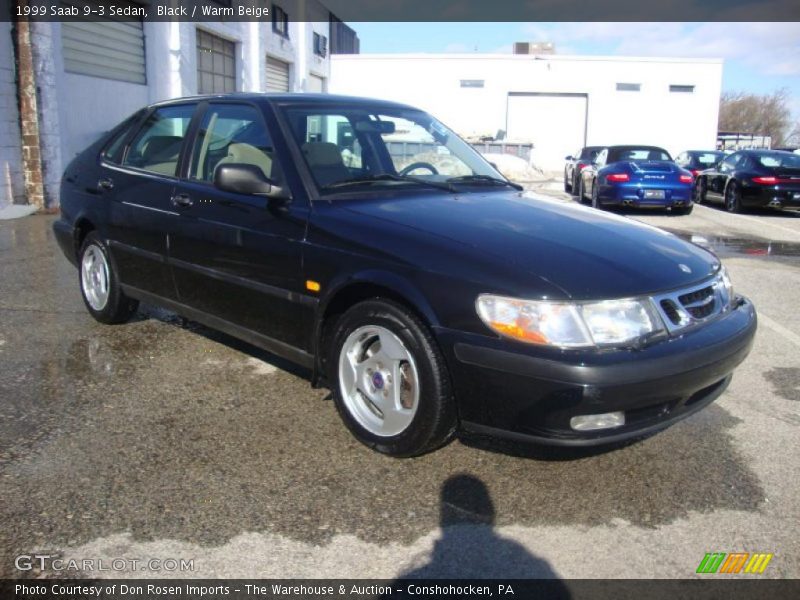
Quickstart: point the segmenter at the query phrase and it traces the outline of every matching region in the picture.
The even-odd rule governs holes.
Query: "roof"
[[[610,62],[674,63],[683,64],[723,64],[723,58],[703,58],[643,56],[576,55],[556,54],[517,54],[485,53],[387,53],[375,54],[363,53],[361,54],[337,54],[331,56],[332,61],[337,62],[378,60],[449,59],[490,60],[497,61],[501,60],[524,61],[567,61]]]
[[[400,103],[379,99],[322,93],[268,93],[238,92],[236,93],[200,95],[175,98],[154,103],[150,106],[161,106],[192,101],[192,102],[236,99],[249,102],[260,103],[265,102],[281,104],[293,102],[306,105],[311,104],[327,105],[336,104],[346,104],[350,105],[400,109],[415,109],[415,107]]]

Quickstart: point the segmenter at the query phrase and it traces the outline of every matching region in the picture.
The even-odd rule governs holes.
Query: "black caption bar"
[[[183,598],[205,600],[261,600],[272,599],[295,600],[325,599],[350,600],[392,600],[470,598],[498,598],[574,600],[585,598],[604,600],[640,599],[669,600],[688,598],[695,600],[726,598],[765,600],[780,600],[800,597],[800,581],[796,580],[720,579],[668,580],[405,580],[188,580],[183,579],[145,580],[126,579],[122,580],[0,580],[0,598],[19,600],[173,600]]]
[[[339,19],[348,22],[518,22],[531,21],[568,22],[705,21],[777,22],[800,21],[800,3],[796,0],[687,0],[676,2],[656,2],[621,0],[604,0],[600,3],[581,0],[542,1],[538,0],[504,0],[500,2],[475,0],[318,0],[321,4]],[[316,0],[0,0],[0,21],[23,19],[38,21],[100,20],[104,19],[156,21],[270,21],[276,5],[293,21],[315,21]]]

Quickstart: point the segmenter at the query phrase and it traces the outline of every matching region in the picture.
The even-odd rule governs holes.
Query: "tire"
[[[592,207],[603,211],[603,207],[599,200],[599,191],[597,186],[596,181],[593,180],[592,184],[591,193],[591,201]]]
[[[725,193],[725,210],[731,213],[738,213],[742,212],[741,197],[738,185],[735,181],[731,181],[726,188]]]
[[[457,430],[457,415],[448,372],[444,360],[431,333],[420,319],[401,304],[385,299],[377,298],[358,303],[341,316],[334,325],[327,360],[334,401],[340,416],[350,431],[360,442],[377,451],[394,457],[410,457],[426,453],[445,444]]]
[[[706,202],[706,184],[704,178],[698,178],[694,188],[693,196],[693,200],[694,204],[701,204]]]
[[[582,177],[579,177],[578,190],[577,195],[579,203],[584,204],[586,203],[585,194],[585,189]]]
[[[568,180],[567,173],[565,169],[564,176],[564,191],[571,194],[573,193],[573,185]]]
[[[99,235],[93,231],[84,238],[79,255],[78,271],[80,290],[87,310],[95,320],[105,324],[115,324],[127,322],[138,308],[139,302],[126,296],[120,288],[118,275],[106,247]]]
[[[573,177],[572,188],[572,193],[575,197],[578,193],[578,191],[580,175],[579,173],[575,173]]]

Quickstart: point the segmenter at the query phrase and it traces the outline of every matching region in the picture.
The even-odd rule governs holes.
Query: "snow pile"
[[[484,153],[483,157],[488,161],[495,164],[497,168],[504,176],[513,181],[520,182],[540,181],[546,178],[542,172],[524,159],[517,156],[506,154]]]

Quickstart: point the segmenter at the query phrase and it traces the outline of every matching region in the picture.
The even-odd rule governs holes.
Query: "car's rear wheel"
[[[90,232],[83,241],[80,252],[79,273],[80,287],[83,299],[88,311],[97,321],[107,324],[122,323],[128,321],[138,308],[138,301],[127,297],[120,288],[118,276],[109,257],[108,251],[100,236],[94,232]]]
[[[741,198],[741,194],[738,185],[735,181],[731,181],[728,185],[725,192],[725,207],[728,212],[733,213],[739,213],[742,211]]]
[[[695,204],[701,204],[706,201],[706,184],[704,178],[698,178],[695,185],[694,190],[693,199]]]
[[[348,428],[359,441],[380,452],[397,457],[415,456],[440,447],[454,434],[458,422],[446,365],[433,337],[423,322],[404,306],[390,300],[376,299],[358,303],[339,318],[334,327],[328,360],[335,404],[340,415]]]

